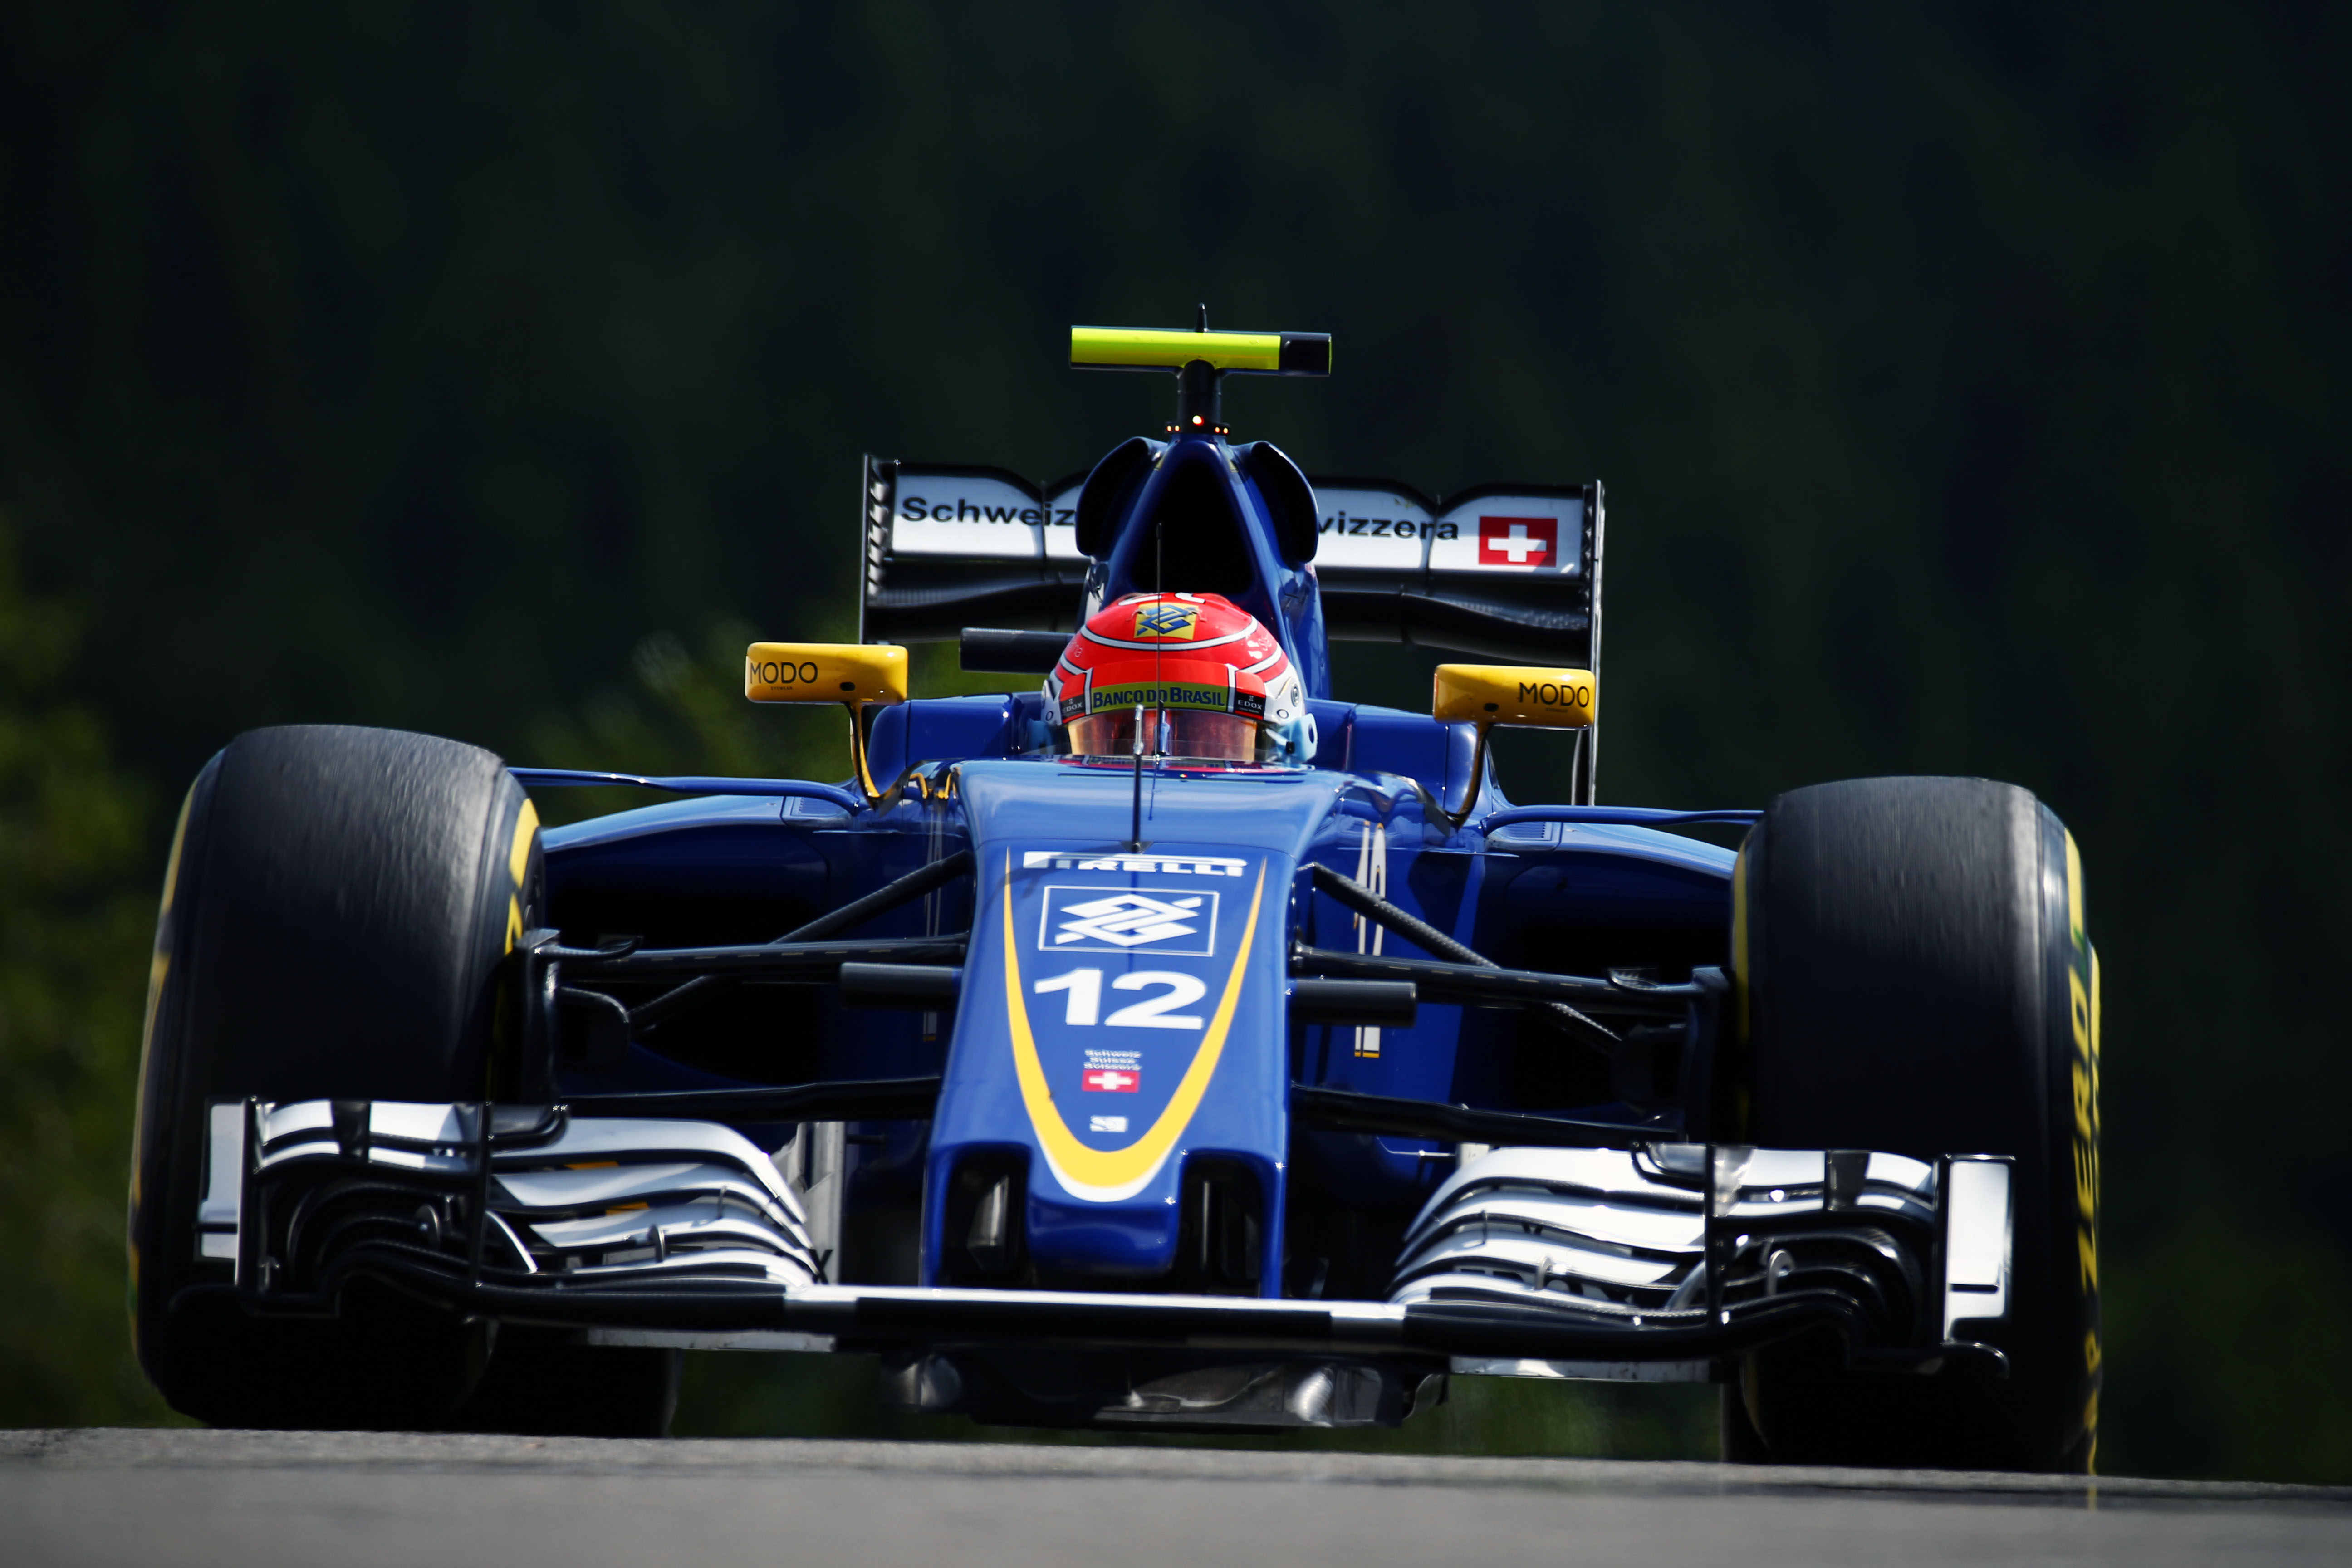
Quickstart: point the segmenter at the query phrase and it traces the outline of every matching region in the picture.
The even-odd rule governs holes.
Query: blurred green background
[[[126,1353],[119,1226],[152,892],[176,795],[211,749],[254,724],[341,720],[447,732],[541,764],[842,771],[836,720],[775,721],[732,695],[744,636],[841,636],[853,616],[851,479],[862,451],[1065,474],[1166,416],[1165,385],[1063,368],[1071,322],[1286,327],[1336,334],[1329,383],[1237,383],[1227,404],[1240,436],[1276,437],[1311,471],[1390,474],[1439,492],[1509,478],[1610,485],[1605,800],[1721,805],[1818,779],[1897,771],[1987,773],[2039,791],[2084,845],[2106,983],[2105,1470],[2352,1481],[2352,1208],[2335,1196],[2352,1110],[2347,773],[2352,626],[2346,469],[2352,244],[2352,8],[2306,4],[1412,5],[1387,0],[1142,9],[1083,5],[127,4],[19,0],[0,8],[0,1426],[164,1419]],[[1701,1391],[1480,1387],[1391,1441],[1573,1452],[1711,1453]],[[696,1360],[683,1424],[697,1430],[877,1430],[856,1365]],[[1423,700],[1426,655],[1347,649],[1342,695]]]

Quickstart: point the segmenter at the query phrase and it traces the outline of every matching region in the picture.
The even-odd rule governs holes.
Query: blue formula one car
[[[146,1371],[176,1408],[214,1423],[606,1433],[665,1430],[685,1347],[875,1354],[892,1405],[1017,1425],[1234,1431],[1398,1424],[1468,1375],[1720,1383],[1727,1457],[1762,1461],[2083,1468],[2096,1442],[2098,989],[2074,840],[2025,790],[1973,778],[1879,778],[1795,789],[1754,812],[1601,805],[1596,791],[1603,520],[1601,487],[1486,486],[1439,502],[1391,482],[1308,479],[1274,445],[1233,442],[1221,408],[1226,374],[1324,374],[1328,338],[1197,332],[1076,329],[1074,364],[1174,372],[1177,418],[1049,489],[1003,471],[866,460],[859,643],[753,645],[745,686],[752,700],[842,703],[852,714],[850,781],[628,777],[511,767],[477,748],[409,733],[311,726],[240,735],[194,781],[173,844],[156,946],[130,1220],[136,1342]],[[1428,714],[1347,702],[1330,692],[1331,638],[1412,641],[1491,661],[1439,666]],[[1489,730],[1517,723],[1575,736],[1569,802],[1512,804],[1488,758]],[[945,637],[1024,690],[908,701],[905,642]],[[530,793],[591,782],[642,784],[685,797],[542,833]]]

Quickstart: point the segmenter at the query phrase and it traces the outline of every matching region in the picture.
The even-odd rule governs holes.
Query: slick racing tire
[[[536,813],[496,755],[450,741],[388,731],[322,726],[267,729],[241,735],[202,769],[184,803],[165,875],[142,1063],[129,1222],[133,1340],[145,1373],[176,1410],[216,1426],[386,1428],[465,1424],[465,1405],[494,1360],[492,1331],[360,1279],[347,1285],[331,1319],[250,1317],[236,1300],[230,1264],[198,1255],[210,1105],[240,1099],[480,1101],[513,1078],[499,994],[513,939],[536,920],[543,884]],[[502,1410],[528,1405],[535,1354],[492,1376]],[[594,1414],[643,1427],[645,1400],[634,1409]],[[635,1388],[625,1374],[611,1385],[624,1404]],[[626,1361],[671,1352],[607,1352]]]
[[[1741,1141],[1761,1147],[1883,1150],[1930,1160],[1946,1153],[2002,1153],[2014,1159],[2011,1306],[2005,1322],[1966,1331],[2007,1356],[2007,1377],[1848,1372],[1836,1339],[1822,1333],[1749,1354],[1724,1403],[1725,1458],[1736,1461],[2083,1472],[2095,1461],[2101,1354],[2097,1279],[2098,1024],[2096,961],[2084,931],[2080,857],[2059,819],[2022,788],[1975,779],[1878,778],[1812,786],[1776,797],[1743,846],[1734,879],[1735,1077],[1748,1093]]]

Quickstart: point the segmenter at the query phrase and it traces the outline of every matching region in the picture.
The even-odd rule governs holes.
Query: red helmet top
[[[1258,621],[1221,595],[1159,593],[1125,595],[1092,616],[1067,647],[1044,687],[1056,721],[1068,727],[1072,752],[1086,755],[1124,755],[1134,749],[1138,709],[1160,718],[1159,735],[1146,734],[1147,751],[1208,759],[1254,762],[1270,754],[1276,735],[1305,712],[1304,691],[1277,640]]]

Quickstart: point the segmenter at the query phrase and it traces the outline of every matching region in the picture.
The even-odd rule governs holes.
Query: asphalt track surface
[[[0,1564],[17,1565],[509,1565],[650,1568],[855,1564],[1121,1568],[1260,1562],[1289,1568],[1460,1563],[2212,1563],[2352,1562],[2352,1489],[1848,1470],[1770,1470],[1705,1464],[793,1440],[615,1441],[401,1435],[77,1430],[0,1432]]]

